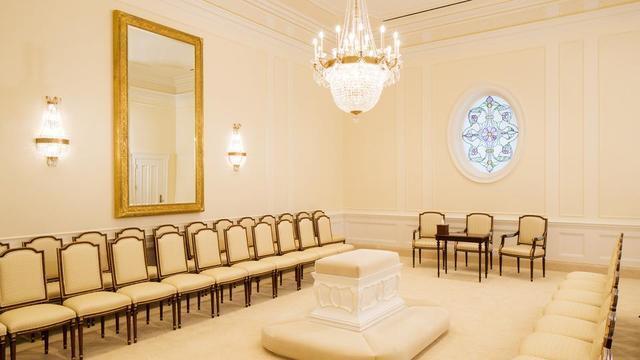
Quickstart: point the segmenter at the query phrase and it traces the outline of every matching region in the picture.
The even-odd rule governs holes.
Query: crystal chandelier
[[[349,0],[343,28],[336,26],[336,36],[337,48],[333,48],[329,54],[324,52],[324,33],[320,32],[318,38],[313,39],[314,51],[313,67],[315,80],[318,84],[330,88],[332,96],[336,104],[341,110],[356,115],[371,110],[377,103],[384,87],[395,84],[399,79],[401,62],[399,48],[400,44],[397,31],[393,35],[394,42],[393,47],[384,45],[385,26],[380,26],[380,48],[376,46],[368,16],[365,0]]]

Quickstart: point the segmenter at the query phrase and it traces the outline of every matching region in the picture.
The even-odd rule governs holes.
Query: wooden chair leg
[[[170,300],[172,311],[172,329],[175,330],[177,329],[176,320],[176,300],[175,296]]]
[[[186,294],[186,313],[190,313],[190,294]]]
[[[67,341],[68,343],[67,334],[67,325],[63,325],[62,327],[63,339],[63,349],[67,350]]]
[[[229,288],[229,301],[233,301],[232,297],[233,291],[233,287],[230,283]]]
[[[493,252],[492,250],[489,254],[490,258],[490,269],[493,269]]]
[[[200,310],[201,310],[201,292],[198,292],[197,295],[197,309]]]
[[[499,253],[499,275],[502,276],[502,255],[503,254]]]
[[[30,338],[30,342],[33,343],[35,342],[35,333],[31,333]]]
[[[121,314],[117,313],[115,315],[115,330],[116,334],[119,334],[120,332],[120,315]]]
[[[6,336],[0,336],[0,360],[6,360]]]
[[[42,336],[44,341],[44,354],[48,354],[49,352],[49,332],[50,331],[46,330],[42,332]]]
[[[457,255],[458,251],[456,250],[454,250],[454,270],[457,270]]]
[[[277,271],[274,271],[272,274],[272,298],[276,298],[277,296],[277,283],[278,275]]]
[[[83,358],[83,343],[84,319],[80,318],[76,318],[76,326],[78,333],[78,356],[80,360],[84,359]]]
[[[105,334],[105,320],[104,316],[101,316],[100,319],[100,324],[101,328],[100,330],[101,338],[104,338]]]
[[[150,322],[150,304],[146,304],[146,324],[148,325]]]
[[[468,252],[465,252],[465,267],[468,267]]]
[[[414,269],[415,267],[415,248],[412,248],[412,263]]]
[[[279,278],[280,286],[284,285],[283,284],[283,272],[280,272],[279,274]]]
[[[137,329],[138,307],[135,303],[132,307],[132,317],[133,337],[133,344],[137,343]],[[147,312],[149,308],[149,304],[147,304]]]
[[[219,294],[218,288],[216,285],[215,290],[215,294],[216,312],[216,316],[220,316],[220,311]],[[214,301],[214,299],[212,296],[211,301]]]
[[[129,308],[128,307],[125,311],[126,325],[127,341],[127,345],[130,345],[131,343],[131,325],[132,321],[131,314],[131,309]]]
[[[520,259],[518,256],[517,261],[517,272],[520,273]]]
[[[75,327],[74,320],[70,320],[70,327],[71,347],[71,356],[72,360],[76,360],[76,344]]]
[[[164,309],[163,310],[164,305],[164,301],[160,301],[159,304],[160,321],[163,321],[163,317]]]
[[[530,281],[533,282],[533,272],[534,264],[534,260],[532,257],[530,260]]]
[[[419,255],[419,264],[421,264],[421,260],[422,256],[421,257],[422,253],[422,249],[418,249]]]
[[[546,257],[543,256],[542,259],[542,266],[543,274],[543,278],[546,277],[546,265],[545,263]]]
[[[259,293],[260,291],[260,280],[258,277],[256,280],[256,292]]]
[[[181,300],[182,296],[181,294],[177,294],[176,312],[177,314],[178,324],[178,328],[181,328]]]
[[[15,360],[16,358],[16,335],[12,334],[9,334],[10,340],[9,339],[10,345],[10,358],[11,360]],[[33,335],[34,337],[36,336],[34,335]]]

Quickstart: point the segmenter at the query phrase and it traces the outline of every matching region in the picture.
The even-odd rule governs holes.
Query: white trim
[[[521,154],[524,150],[525,140],[525,119],[522,108],[516,98],[507,90],[497,85],[489,83],[479,83],[468,90],[459,98],[451,112],[448,128],[448,146],[450,155],[453,162],[460,173],[472,181],[482,183],[489,183],[498,181],[508,175],[517,165]],[[514,112],[519,130],[517,141],[513,155],[511,159],[503,168],[491,173],[485,173],[480,171],[470,163],[465,153],[460,138],[464,121],[460,120],[465,118],[471,106],[480,98],[492,95],[496,95],[506,100],[509,104]]]

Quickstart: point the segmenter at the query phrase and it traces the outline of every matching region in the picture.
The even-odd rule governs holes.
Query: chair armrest
[[[508,234],[503,234],[501,237],[501,241],[500,248],[504,247],[505,239],[507,238],[511,238],[517,236],[519,233],[519,231],[516,231],[516,232]]]
[[[415,229],[413,232],[413,240],[417,240],[416,236],[418,233],[419,229]]]

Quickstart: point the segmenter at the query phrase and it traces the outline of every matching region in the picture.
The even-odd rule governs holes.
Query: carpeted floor
[[[482,283],[478,283],[476,265],[454,271],[452,265],[448,274],[437,279],[434,261],[427,261],[413,269],[408,258],[402,258],[405,265],[402,272],[401,293],[405,298],[424,299],[449,309],[451,317],[450,330],[416,358],[421,359],[509,359],[517,355],[520,342],[530,332],[543,307],[550,299],[557,286],[567,273],[550,271],[544,280],[538,271],[532,284],[528,279],[528,269],[524,268],[522,274],[517,274],[515,268],[507,267],[503,276],[499,278],[497,266]],[[260,331],[264,325],[300,316],[312,309],[314,301],[311,275],[306,273],[302,291],[296,292],[292,274],[287,274],[278,299],[271,299],[269,282],[261,283],[261,293],[254,296],[254,305],[246,310],[242,305],[242,289],[237,287],[233,302],[225,301],[220,318],[211,319],[207,315],[209,308],[208,298],[203,304],[202,311],[195,311],[193,300],[191,314],[183,316],[183,329],[170,331],[170,311],[165,312],[165,322],[159,322],[157,310],[153,312],[151,325],[144,325],[144,313],[139,314],[139,342],[127,347],[124,326],[120,335],[115,335],[113,322],[108,323],[106,339],[99,339],[99,326],[85,330],[85,357],[93,359],[260,359],[278,358],[260,347]],[[620,300],[614,342],[614,359],[640,359],[640,279],[623,278],[620,284]],[[51,337],[50,355],[43,355],[41,343],[22,342],[18,347],[20,360],[36,359],[61,359],[69,357],[69,352],[62,349],[61,336],[57,334]]]

